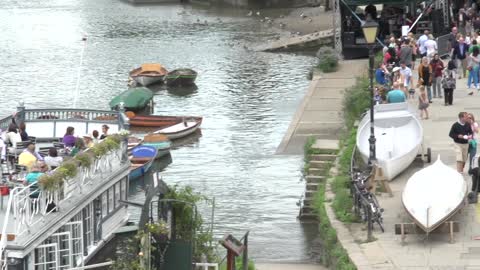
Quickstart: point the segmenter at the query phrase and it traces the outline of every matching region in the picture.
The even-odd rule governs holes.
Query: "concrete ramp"
[[[305,35],[285,38],[275,41],[265,46],[257,48],[258,51],[274,52],[279,51],[291,51],[298,50],[313,49],[318,48],[322,46],[329,45],[333,44],[333,29],[321,31]]]

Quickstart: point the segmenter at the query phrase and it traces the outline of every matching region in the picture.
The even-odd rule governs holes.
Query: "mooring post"
[[[244,243],[243,260],[243,269],[241,270],[248,270],[248,241],[249,231],[247,231],[244,237]]]
[[[14,120],[19,121],[16,123],[21,123],[25,121],[25,109],[24,102],[22,101],[18,104],[17,108],[16,119]]]

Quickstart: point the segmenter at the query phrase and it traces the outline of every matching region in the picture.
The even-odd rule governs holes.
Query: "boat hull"
[[[140,145],[131,150],[132,155],[131,155],[130,159],[132,163],[131,168],[129,174],[129,179],[134,180],[146,174],[150,169],[157,155],[157,150],[155,147]]]
[[[377,161],[386,179],[391,181],[411,164],[419,152],[423,138],[423,129],[419,120],[406,103],[397,103],[395,104],[384,104],[375,106],[375,122],[376,154]],[[357,148],[365,162],[369,159],[370,116],[367,112],[359,125],[357,136]]]
[[[164,79],[165,76],[161,75],[162,76],[133,76],[132,79],[136,82],[144,86],[147,86],[158,83],[162,83]]]
[[[143,145],[155,147],[157,150],[157,152],[156,159],[160,158],[166,155],[170,152],[171,146],[171,142],[169,141],[165,141],[163,142],[144,142]]]
[[[170,86],[187,85],[192,85],[194,84],[196,79],[196,74],[195,76],[187,77],[172,78],[172,77],[169,78],[168,76],[165,78],[166,84]]]
[[[201,121],[187,121],[153,132],[156,134],[161,134],[165,135],[171,140],[179,139],[187,136],[190,135],[200,128],[201,124]]]
[[[457,212],[465,206],[468,192],[468,186],[463,176],[454,169],[443,164],[439,158],[435,163],[415,173],[408,181],[402,193],[402,203],[407,213],[421,229],[428,233],[433,231],[446,221],[453,217]]]
[[[128,118],[129,116],[129,122],[130,126],[137,127],[150,127],[165,128],[182,122],[186,120],[190,120],[202,122],[202,117],[192,116],[171,116],[149,115],[136,115],[130,112],[126,112]]]

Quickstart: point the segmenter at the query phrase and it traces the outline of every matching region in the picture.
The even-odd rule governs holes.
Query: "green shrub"
[[[333,48],[327,47],[321,47],[317,53],[316,55],[319,60],[319,62],[317,66],[321,71],[327,73],[336,71],[338,67],[338,59],[339,61],[337,54]]]
[[[370,98],[369,83],[367,77],[362,77],[357,79],[357,83],[353,87],[346,89],[344,93],[343,104],[343,111],[346,124],[348,128],[352,127],[355,121],[359,119],[362,114],[369,108],[370,104]]]

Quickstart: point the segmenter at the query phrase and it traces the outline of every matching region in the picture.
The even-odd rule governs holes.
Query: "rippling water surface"
[[[218,237],[229,231],[240,237],[246,230],[250,230],[250,254],[258,260],[304,260],[306,256],[308,230],[296,221],[298,210],[296,204],[305,186],[300,182],[302,158],[298,156],[278,156],[274,154],[307,87],[306,73],[314,61],[311,57],[253,52],[247,49],[276,35],[252,19],[244,16],[245,12],[230,12],[223,10],[209,10],[187,6],[132,6],[116,0],[35,0],[23,1],[3,0],[0,15],[1,48],[0,85],[2,91],[0,112],[4,115],[13,112],[19,100],[24,100],[27,107],[72,107],[75,94],[75,85],[83,44],[80,40],[83,32],[88,33],[88,42],[84,53],[77,108],[106,109],[111,98],[126,88],[127,72],[143,62],[160,62],[168,68],[190,67],[199,72],[196,90],[185,90],[178,94],[175,90],[162,88],[155,95],[155,114],[186,115],[199,115],[204,117],[201,136],[185,146],[172,151],[172,163],[163,171],[163,179],[170,184],[192,185],[196,190],[216,199],[214,234]],[[140,201],[143,195],[142,187],[132,184],[132,199]],[[134,219],[139,214],[132,209]]]

